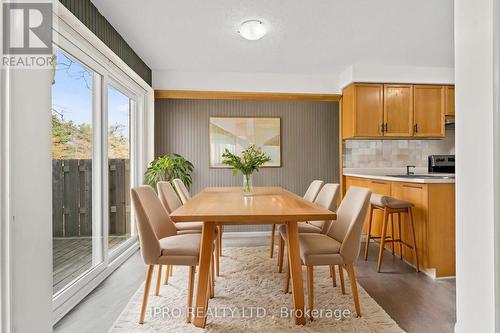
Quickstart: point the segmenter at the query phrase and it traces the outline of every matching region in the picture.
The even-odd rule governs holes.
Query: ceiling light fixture
[[[240,27],[238,33],[244,38],[248,40],[257,40],[261,38],[267,33],[267,29],[265,25],[262,21],[258,20],[247,20],[240,24]]]

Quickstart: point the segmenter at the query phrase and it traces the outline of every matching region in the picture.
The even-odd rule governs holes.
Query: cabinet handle
[[[388,132],[388,123],[385,123],[385,132]]]
[[[414,132],[417,133],[418,133],[418,124],[415,124],[414,127]]]
[[[407,188],[422,189],[424,188],[420,186],[405,185],[402,185],[402,187]]]
[[[373,184],[387,185],[387,183],[383,182],[376,181],[372,181]]]
[[[383,134],[384,130],[384,123],[382,123],[381,126],[381,131]]]

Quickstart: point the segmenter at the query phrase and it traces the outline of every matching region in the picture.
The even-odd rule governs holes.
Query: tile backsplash
[[[445,138],[438,140],[347,140],[343,142],[344,149],[343,164],[344,168],[379,168],[402,167],[409,165],[414,165],[418,167],[427,167],[427,159],[428,155],[439,154],[455,154],[455,133],[454,129],[447,129]]]

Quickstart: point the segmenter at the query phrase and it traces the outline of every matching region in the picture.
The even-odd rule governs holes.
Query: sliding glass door
[[[100,79],[97,74],[77,60],[62,51],[57,51],[57,63],[52,92],[52,165],[53,171],[52,185],[53,229],[53,291],[55,295],[80,276],[101,262],[103,257],[101,252],[94,247],[96,237],[100,234],[94,227],[96,215],[92,205],[95,189],[93,189],[95,153],[95,139],[96,132],[94,114],[96,80]]]
[[[123,88],[118,88],[117,85],[107,85],[107,143],[109,199],[108,248],[111,252],[116,249],[131,237],[132,233],[131,222],[130,190],[131,178],[131,115],[135,104],[131,98],[123,92]]]
[[[57,303],[64,304],[67,295],[74,294],[101,274],[105,275],[116,259],[138,241],[133,222],[130,200],[130,188],[142,178],[134,173],[137,169],[135,135],[137,131],[137,95],[115,76],[92,59],[75,49],[71,53],[58,47],[57,52],[57,64],[53,83],[52,124],[52,157],[53,173],[52,177],[53,225],[53,297],[62,299]]]

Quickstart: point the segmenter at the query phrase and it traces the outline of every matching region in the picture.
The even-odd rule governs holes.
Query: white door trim
[[[150,122],[144,125],[144,119],[149,119],[154,112],[153,104],[148,100],[153,94],[153,89],[137,74],[119,58],[62,4],[55,2],[53,20],[54,44],[80,61],[102,77],[99,87],[99,96],[95,102],[99,102],[98,107],[94,107],[94,120],[99,122],[101,129],[107,128],[106,120],[107,110],[107,84],[111,82],[123,88],[127,93],[137,104],[138,117],[133,129],[136,133],[134,149],[137,160],[133,165],[136,174],[132,186],[142,182],[142,174],[150,160],[150,156],[145,154],[142,150],[152,151],[152,147],[145,146],[143,142],[154,142],[154,132],[150,127]],[[138,249],[137,235],[134,235],[109,256],[107,252],[107,239],[97,237],[95,249],[100,245],[105,251],[103,261],[75,281],[63,291],[56,294],[53,300],[53,324],[59,320],[130,256]],[[107,198],[106,191],[101,191],[98,197],[94,196],[100,209],[94,210],[103,214],[99,216],[99,223],[95,227],[101,231],[103,235],[107,235],[107,214],[103,213],[107,208]],[[102,167],[102,159],[107,156],[106,145],[102,144],[96,147],[95,157],[96,165],[94,171]],[[104,170],[100,169],[94,180],[101,182],[96,188],[107,189],[107,174]],[[106,131],[102,130],[95,141],[102,143],[106,142]]]
[[[500,79],[500,0],[493,0],[493,88],[493,129],[494,141],[493,145],[494,163],[494,194],[495,209],[494,214],[494,244],[495,252],[494,262],[495,268],[494,272],[495,276],[495,328],[496,332],[500,332],[500,167]]]
[[[12,290],[11,286],[12,276],[12,245],[11,241],[12,237],[12,220],[11,211],[12,203],[10,195],[11,169],[10,147],[11,143],[10,137],[11,133],[9,81],[9,71],[3,68],[0,72],[0,108],[1,112],[0,117],[0,222],[0,301],[0,332],[12,332],[11,322]],[[0,48],[0,55],[4,51]],[[0,16],[2,15],[0,7]]]
[[[10,139],[10,130],[8,80],[9,74],[8,69],[0,69],[0,332],[12,332],[11,321],[11,289],[10,284],[12,271],[11,268],[11,235],[10,200],[9,196],[10,174],[10,155],[9,151]],[[0,55],[3,55],[3,41],[0,39]],[[3,24],[0,24],[0,36],[3,36]],[[0,6],[0,17],[3,17],[3,6]]]

